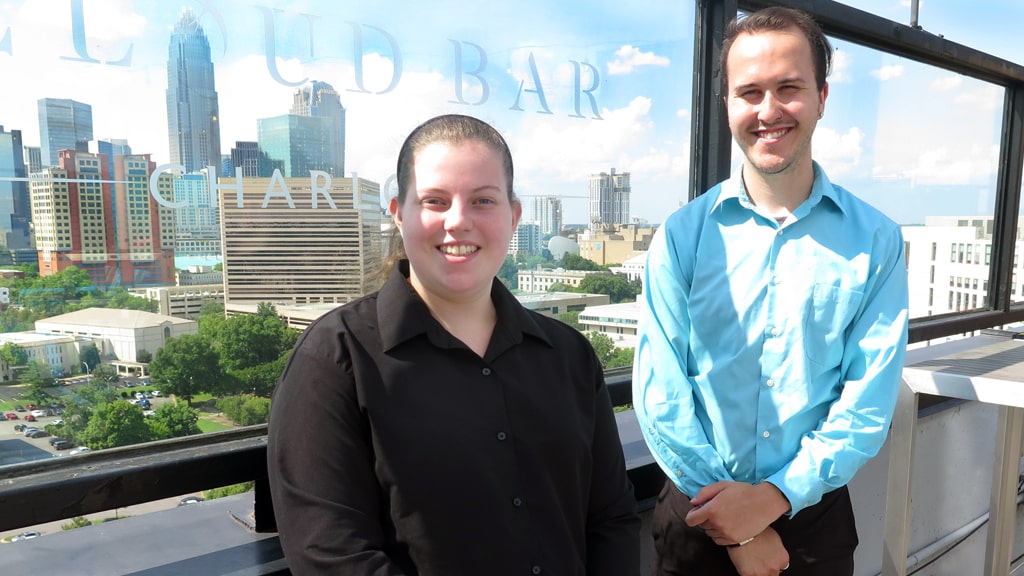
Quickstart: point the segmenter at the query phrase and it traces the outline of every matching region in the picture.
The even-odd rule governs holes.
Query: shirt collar
[[[424,333],[432,343],[440,347],[447,348],[459,345],[431,314],[427,306],[408,282],[409,272],[409,260],[400,260],[394,267],[388,279],[378,293],[377,308],[382,345],[385,352]],[[500,281],[496,279],[492,282],[491,297],[495,306],[497,320],[488,350],[488,356],[499,354],[511,347],[522,342],[524,335],[530,335],[552,346],[551,342],[534,319]]]
[[[812,161],[814,177],[811,193],[807,199],[797,209],[795,213],[808,212],[820,203],[822,198],[826,198],[843,213],[847,212],[835,188],[824,171],[816,161]],[[745,208],[753,209],[753,205],[750,201],[743,183],[742,164],[733,173],[729,179],[722,183],[720,193],[714,205],[716,209],[727,200],[733,199]]]

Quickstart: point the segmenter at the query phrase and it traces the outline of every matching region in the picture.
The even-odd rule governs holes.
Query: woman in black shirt
[[[450,115],[433,118],[411,132],[400,151],[397,173],[400,193],[389,204],[403,246],[381,290],[334,310],[310,325],[298,342],[274,393],[268,442],[270,481],[281,542],[293,573],[381,575],[639,575],[639,521],[601,368],[585,337],[566,325],[524,309],[494,276],[502,264],[522,209],[512,190],[513,164],[506,142],[490,125],[468,116]]]

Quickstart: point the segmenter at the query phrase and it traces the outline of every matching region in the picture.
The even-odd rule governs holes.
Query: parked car
[[[20,405],[17,405],[13,408],[18,412],[24,412],[25,410],[24,406]]]
[[[32,414],[28,414],[24,416],[24,420],[31,422],[34,422],[38,419]]]
[[[182,498],[179,502],[178,506],[182,506],[199,503],[205,500],[203,497],[197,496],[189,496]]]
[[[151,408],[151,404],[150,400],[144,398],[138,401],[138,405],[144,409],[144,410],[148,410]]]
[[[69,455],[75,455],[85,453],[90,451],[90,449],[86,446],[80,446],[82,447],[75,448],[69,452]]]
[[[65,424],[64,420],[58,418],[50,423],[50,425],[57,426],[61,426]]]
[[[19,423],[14,426],[15,433],[16,432],[22,432],[26,430],[27,426]]]
[[[32,539],[41,535],[38,531],[25,531],[11,538],[11,542],[22,540]]]
[[[40,418],[44,417],[48,415],[46,410],[36,408],[38,409],[31,410],[30,415],[36,418]]]
[[[15,420],[19,419],[19,417],[17,413],[6,413],[6,415],[7,419],[11,420]]]
[[[48,441],[51,446],[52,446],[56,443],[62,441],[69,441],[65,438],[59,437],[53,436],[55,437],[51,437]]]
[[[61,450],[70,449],[74,447],[74,443],[69,440],[65,439],[60,439],[60,440],[51,444],[52,447],[57,450]]]
[[[161,397],[162,395],[161,391],[157,390],[153,390],[155,391],[152,391],[152,396],[155,397]]]
[[[6,421],[7,419],[6,414],[4,413],[0,413],[0,421]]]
[[[144,398],[145,397],[143,392],[136,392],[134,395],[136,399],[140,400]]]
[[[26,432],[25,435],[30,438],[40,438],[45,437],[50,435],[45,430],[35,429]]]

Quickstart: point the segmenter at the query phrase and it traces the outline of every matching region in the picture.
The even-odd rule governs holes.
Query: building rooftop
[[[156,326],[160,326],[166,323],[177,324],[190,324],[196,321],[151,313],[146,311],[102,308],[89,308],[86,309],[47,318],[37,321],[37,325],[63,324],[82,325],[110,328],[140,328]]]

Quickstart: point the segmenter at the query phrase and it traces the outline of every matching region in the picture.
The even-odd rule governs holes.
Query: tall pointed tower
[[[168,130],[171,162],[184,165],[187,173],[196,172],[208,166],[220,167],[221,160],[218,96],[215,87],[214,70],[209,42],[191,9],[185,9],[174,29],[169,43],[167,72],[168,76],[167,99]]]

